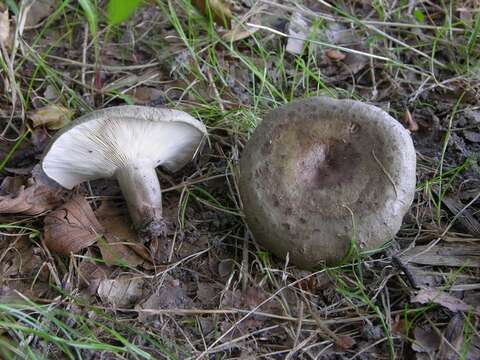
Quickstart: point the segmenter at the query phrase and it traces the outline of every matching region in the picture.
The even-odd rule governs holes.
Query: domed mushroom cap
[[[312,268],[323,263],[331,264],[341,260],[346,254],[353,238],[365,249],[376,248],[394,237],[401,225],[403,217],[412,203],[415,189],[416,156],[414,146],[409,134],[402,125],[379,108],[351,100],[336,100],[324,97],[313,97],[278,108],[267,115],[257,128],[245,148],[240,164],[240,190],[247,222],[256,240],[278,256],[283,257],[289,252],[290,261],[302,268]]]
[[[112,177],[118,169],[128,166],[138,165],[155,167],[161,166],[171,171],[176,171],[192,160],[207,134],[206,128],[203,124],[186,113],[176,110],[126,105],[95,111],[79,118],[58,133],[47,150],[42,163],[42,167],[46,174],[61,185],[69,189],[82,182],[93,179]]]

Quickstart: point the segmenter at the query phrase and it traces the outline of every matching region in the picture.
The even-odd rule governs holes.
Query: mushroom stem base
[[[154,167],[139,164],[139,165],[134,164],[117,170],[116,176],[126,202],[133,224],[138,231],[142,241],[149,241],[157,237],[165,235],[166,231],[166,225],[162,215],[162,197],[160,184]]]

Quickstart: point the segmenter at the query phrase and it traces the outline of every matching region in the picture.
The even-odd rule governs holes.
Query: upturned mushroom
[[[174,173],[192,160],[207,136],[206,128],[202,123],[183,111],[129,105],[108,108],[92,112],[79,118],[56,134],[46,151],[41,165],[46,175],[65,188],[70,189],[83,182],[103,178],[117,178],[133,223],[144,241],[163,235],[165,231],[165,222],[162,215],[162,197],[160,184],[155,169],[160,166]]]
[[[244,150],[240,164],[240,191],[247,223],[256,240],[279,257],[289,256],[291,262],[302,268],[314,268],[323,264],[333,264],[345,257],[354,239],[364,250],[377,248],[395,236],[413,200],[415,188],[416,155],[411,137],[401,124],[379,108],[353,100],[336,100],[325,97],[313,97],[283,106],[269,113],[256,129]]]

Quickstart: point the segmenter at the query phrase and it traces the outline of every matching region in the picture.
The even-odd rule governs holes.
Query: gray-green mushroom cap
[[[413,201],[416,180],[415,176],[416,164],[415,150],[409,132],[398,122],[379,108],[352,100],[337,100],[325,97],[313,97],[280,107],[269,113],[256,129],[244,150],[240,164],[240,192],[248,225],[256,240],[279,257],[289,257],[291,262],[302,268],[312,268],[324,264],[333,264],[345,257],[353,239],[364,250],[377,248],[394,237],[400,228],[404,216]]]

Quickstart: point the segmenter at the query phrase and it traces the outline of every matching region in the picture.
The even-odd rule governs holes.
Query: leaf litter
[[[68,255],[72,253],[76,253],[85,248],[95,243],[104,231],[102,227],[96,218],[92,209],[84,197],[80,195],[78,195],[47,215],[44,220],[44,242],[48,249],[54,252],[64,255]]]

